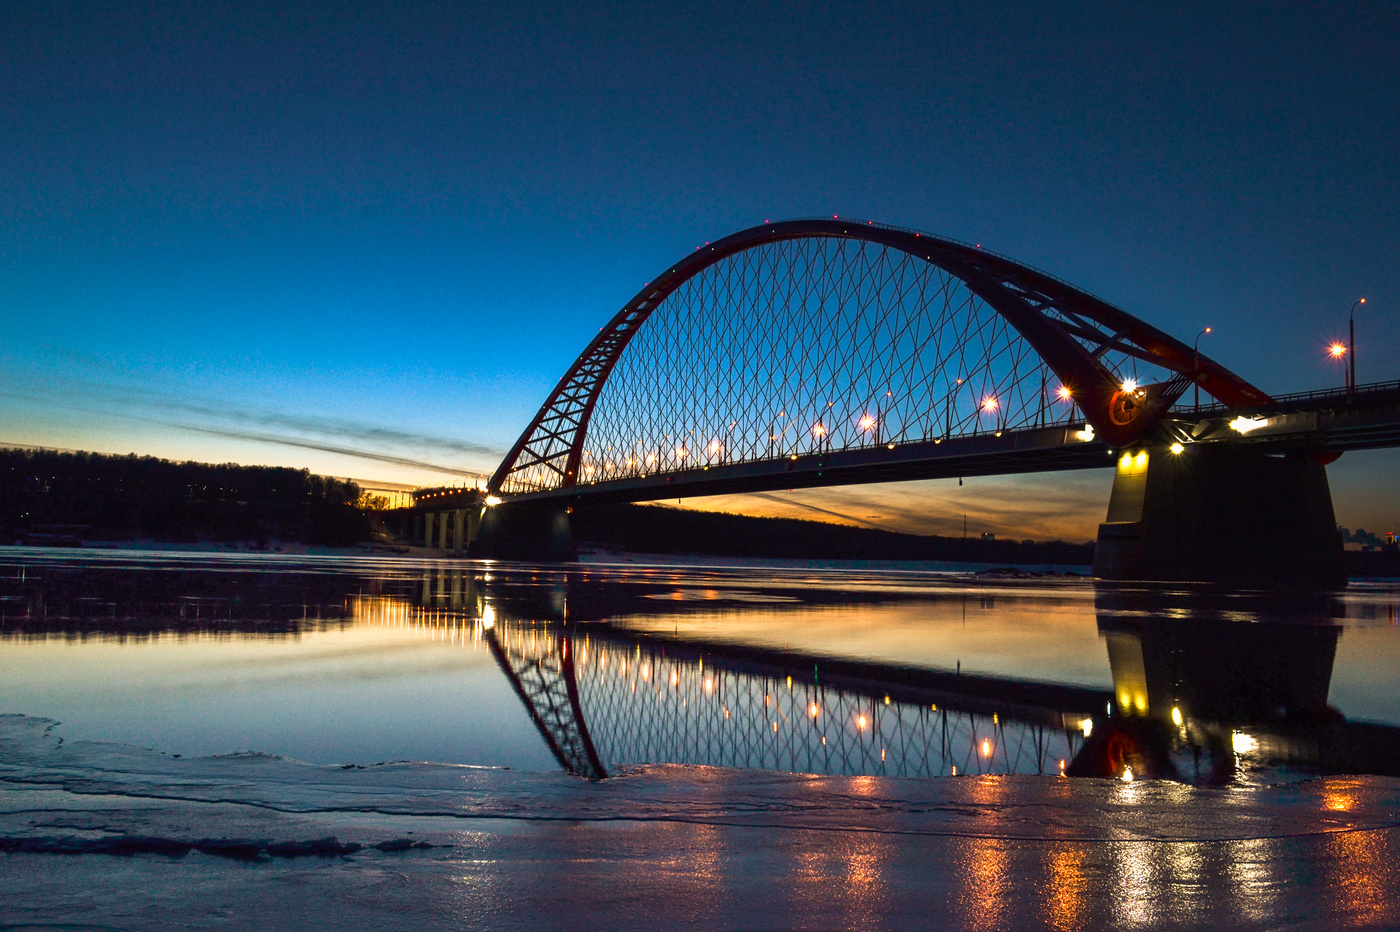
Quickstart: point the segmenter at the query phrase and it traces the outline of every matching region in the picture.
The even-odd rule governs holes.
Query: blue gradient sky
[[[770,218],[835,214],[874,218],[972,241],[1053,272],[1185,338],[1210,324],[1209,352],[1269,392],[1341,384],[1341,371],[1321,354],[1357,295],[1370,299],[1358,318],[1359,380],[1400,378],[1400,174],[1400,19],[1388,3],[1304,7],[1207,5],[648,4],[73,4],[48,1],[1,6],[0,103],[0,442],[306,467],[329,474],[414,483],[450,480],[430,467],[490,471],[589,336],[645,282],[700,242]],[[988,529],[1015,536],[1093,536],[1111,477],[1106,473],[876,487],[714,501],[728,509],[821,516],[812,506],[876,525],[914,530]],[[1377,530],[1400,526],[1400,453],[1350,454],[1330,469],[1341,522]]]

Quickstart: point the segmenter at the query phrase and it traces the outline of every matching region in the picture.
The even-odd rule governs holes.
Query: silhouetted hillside
[[[64,539],[69,536],[98,541],[143,538],[177,542],[276,539],[335,546],[349,545],[369,537],[369,520],[354,506],[361,490],[353,483],[283,467],[178,463],[152,457],[118,456],[90,453],[0,449],[0,541]]]
[[[649,553],[690,553],[723,556],[804,559],[934,560],[995,563],[1092,564],[1094,544],[971,539],[914,535],[795,519],[751,517],[657,506],[612,505],[578,507],[571,518],[575,540],[595,543],[612,549]]]

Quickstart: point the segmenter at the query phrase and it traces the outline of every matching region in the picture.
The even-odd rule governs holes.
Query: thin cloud
[[[812,512],[835,517],[845,521],[880,530],[888,530],[888,528],[874,522],[815,505],[810,503],[789,499],[769,493],[755,492],[757,493],[749,493],[749,497],[759,498],[791,506]]]
[[[405,446],[435,449],[446,453],[503,458],[506,451],[494,446],[458,438],[412,432],[342,419],[288,414],[272,411],[262,411],[196,399],[179,399],[119,386],[104,386],[100,390],[116,396],[135,407],[142,407],[172,414],[267,428],[278,428],[298,434],[312,434],[334,439],[338,438],[389,445],[401,448]]]
[[[191,431],[218,436],[330,453],[390,464],[418,468],[457,476],[480,479],[489,478],[489,474],[446,466],[394,455],[356,449],[310,440],[245,431],[204,427],[170,422],[157,422]]]
[[[0,389],[0,395],[28,400],[36,400],[86,414],[123,417],[130,420],[215,436],[331,453],[376,462],[422,469],[454,476],[472,478],[487,478],[489,474],[414,458],[317,439],[287,434],[198,424],[171,418],[153,417],[128,410],[115,412],[68,401],[58,401],[42,395]],[[199,407],[172,403],[164,407],[172,411],[191,409],[199,411]],[[413,435],[401,434],[405,438]]]

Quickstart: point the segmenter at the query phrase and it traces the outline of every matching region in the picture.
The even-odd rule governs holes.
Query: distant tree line
[[[362,494],[357,484],[292,468],[170,461],[146,456],[12,449],[0,449],[0,541],[8,543],[60,526],[72,527],[76,536],[94,540],[153,539],[170,542],[283,540],[334,546],[349,545],[369,537],[370,521],[358,506]]]
[[[612,549],[648,553],[687,553],[723,556],[804,559],[897,560],[930,560],[989,563],[1090,565],[1093,560],[1093,543],[1042,542],[915,535],[798,519],[753,517],[659,506],[607,505],[577,507],[572,517],[572,532],[579,543],[592,542]]]
[[[1392,541],[1361,528],[1354,531],[1342,526],[1338,526],[1338,530],[1344,543],[1355,543],[1377,547],[1382,547],[1392,543]]]

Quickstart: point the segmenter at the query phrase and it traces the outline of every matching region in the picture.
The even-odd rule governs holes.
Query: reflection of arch
[[[590,779],[604,779],[608,774],[596,751],[581,710],[573,657],[568,636],[556,640],[549,631],[532,633],[535,649],[526,651],[523,644],[511,644],[509,638],[501,638],[498,627],[486,630],[486,639],[493,655],[507,676],[545,742],[563,769],[567,772]]]
[[[498,622],[488,634],[492,649],[557,760],[569,772],[595,779],[624,764],[671,763],[843,775],[929,776],[990,773],[1053,774],[1078,751],[1081,719],[1102,706],[1107,695],[1098,691],[810,657],[780,652],[660,640],[614,628],[590,628],[587,635],[561,633],[557,627]]]
[[[493,491],[522,492],[567,488],[584,481],[663,473],[703,463],[777,462],[803,450],[818,453],[881,444],[898,428],[906,441],[952,436],[954,421],[1012,430],[1045,420],[1046,377],[1053,374],[1100,436],[1116,446],[1140,439],[1192,380],[1229,405],[1259,404],[1269,398],[1228,370],[1153,326],[1048,275],[972,246],[893,227],[834,219],[786,221],[745,230],[703,247],[672,266],[619,311],[570,367],[488,484]],[[604,391],[636,338],[673,324],[676,343],[637,357],[637,393],[622,399],[612,419],[618,434],[589,439]],[[683,361],[708,354],[704,368],[728,380],[693,398]],[[777,421],[794,404],[804,420],[791,436],[781,433]],[[1139,362],[1163,378],[1140,386],[1125,384]],[[824,391],[843,393],[840,411]],[[883,404],[911,406],[898,417]],[[773,391],[761,398],[760,371]],[[974,385],[973,370],[988,376]]]

